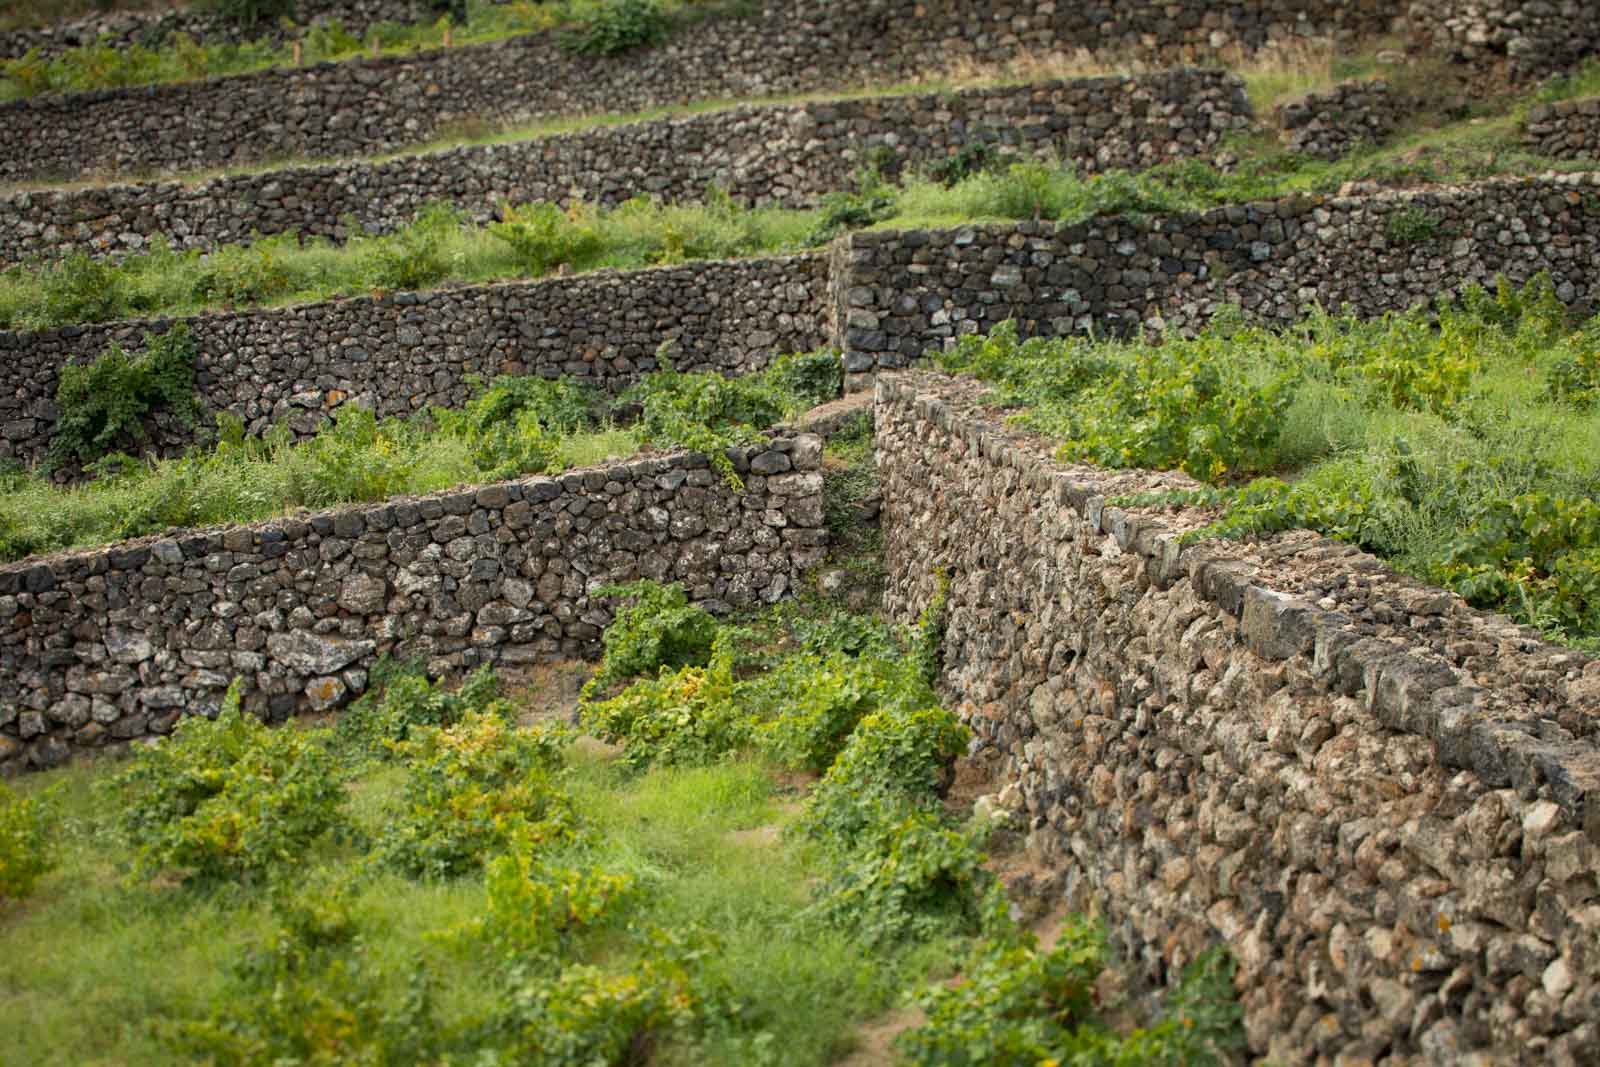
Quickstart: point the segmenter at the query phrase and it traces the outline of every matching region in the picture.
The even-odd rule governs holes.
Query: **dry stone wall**
[[[502,373],[577,377],[615,392],[656,366],[657,347],[670,341],[678,369],[739,373],[762,368],[773,355],[821,348],[830,337],[825,256],[804,255],[774,259],[701,263],[628,273],[604,272],[576,277],[380,296],[243,313],[203,315],[185,320],[195,343],[198,392],[207,411],[231,411],[254,433],[283,422],[299,436],[312,435],[337,406],[354,401],[385,415],[410,415],[431,405],[458,406],[470,396],[469,375],[488,379]],[[6,368],[0,399],[0,454],[33,464],[47,453],[57,413],[53,403],[60,365],[94,360],[113,342],[130,352],[142,349],[144,332],[165,333],[172,319],[0,334],[0,364]],[[156,451],[177,451],[194,440],[189,427],[164,422],[151,425]]]
[[[1052,152],[1084,171],[1144,168],[1161,162],[1213,154],[1226,134],[1250,123],[1250,109],[1241,81],[1220,71],[1181,70],[1126,78],[1100,78],[961,92],[864,98],[782,107],[747,107],[520,142],[475,146],[376,163],[349,162],[219,178],[195,184],[161,182],[14,193],[0,198],[0,266],[33,255],[134,252],[160,234],[174,247],[207,249],[260,234],[290,231],[342,240],[352,218],[364,233],[391,231],[429,202],[453,201],[481,221],[493,217],[499,201],[566,200],[573,194],[610,205],[641,193],[672,199],[699,199],[713,183],[743,203],[794,208],[813,207],[824,194],[843,187],[868,157],[878,159],[890,173],[944,159],[971,143],[1027,155]]]
[[[1408,19],[1414,36],[1425,38],[1441,54],[1479,67],[1502,64],[1513,77],[1525,79],[1567,69],[1587,57],[1600,54],[1600,8],[1588,0],[1409,0]]]
[[[844,5],[828,0],[765,4],[756,16],[714,19],[679,33],[651,52],[598,59],[573,56],[561,49],[554,35],[533,35],[485,46],[253,74],[204,82],[18,101],[0,106],[0,182],[71,178],[91,174],[169,173],[290,156],[333,158],[376,153],[426,141],[451,122],[467,119],[509,122],[561,115],[635,110],[694,99],[765,96],[907,79],[958,61],[1003,63],[1029,52],[1095,50],[1169,61],[1206,55],[1229,46],[1256,47],[1275,40],[1384,32],[1396,18],[1384,5],[1292,0],[1219,6],[1207,0],[1080,5],[1048,0],[878,0]]]
[[[1050,446],[1009,431],[1000,415],[975,403],[976,387],[930,376],[893,375],[878,381],[876,420],[891,612],[909,621],[929,602],[940,569],[949,577],[943,684],[977,734],[981,752],[1004,763],[1037,866],[1055,870],[1068,907],[1103,914],[1115,941],[1151,980],[1168,980],[1207,943],[1224,941],[1235,957],[1252,1053],[1278,1064],[1583,1064],[1600,1048],[1600,748],[1600,664],[1390,571],[1356,550],[1301,532],[1250,544],[1178,541],[1203,514],[1120,510],[1108,498],[1187,484],[1182,477],[1054,463]]]
[[[304,33],[306,26],[337,21],[347,31],[360,36],[371,26],[382,21],[409,23],[430,13],[426,6],[411,0],[297,0],[293,17],[295,30],[287,31],[276,18],[251,25],[230,20],[214,12],[195,8],[150,12],[113,12],[43,27],[0,31],[0,60],[22,57],[32,49],[47,57],[105,40],[119,48],[134,46],[158,47],[174,33],[184,33],[204,44],[235,43],[264,39],[289,40]]]
[[[895,368],[958,335],[984,333],[1002,320],[1015,319],[1023,336],[1125,335],[1139,328],[1193,330],[1226,303],[1268,322],[1291,323],[1313,302],[1331,310],[1347,306],[1364,317],[1406,308],[1474,282],[1488,285],[1500,274],[1517,283],[1548,270],[1563,301],[1586,310],[1600,304],[1600,176],[1570,175],[1355,197],[1301,197],[1220,208],[1198,215],[1138,220],[1116,218],[1059,226],[1050,223],[974,226],[945,231],[854,233],[835,253],[834,290],[847,368],[859,388],[876,368]]]
[[[1331,160],[1340,158],[1361,145],[1381,143],[1398,126],[1407,104],[1394,93],[1385,80],[1346,81],[1323,93],[1313,93],[1282,105],[1276,115],[1280,142],[1291,151],[1318,159]]]
[[[1524,142],[1529,149],[1542,155],[1555,158],[1595,160],[1600,157],[1600,97],[1589,97],[1531,109],[1523,134]]]
[[[74,751],[169,731],[179,716],[215,706],[234,677],[244,681],[246,706],[275,721],[300,710],[329,710],[365,689],[368,669],[383,655],[426,661],[432,673],[457,673],[489,662],[508,666],[595,654],[611,609],[591,594],[598,585],[644,577],[681,582],[694,600],[714,610],[777,601],[825,551],[819,438],[801,433],[730,453],[745,482],[737,492],[696,453],[643,458],[620,465],[229,528],[195,531],[0,567],[0,768],[57,765]]]

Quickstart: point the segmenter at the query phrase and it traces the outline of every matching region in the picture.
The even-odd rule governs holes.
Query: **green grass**
[[[71,49],[53,58],[33,54],[0,64],[0,101],[50,93],[80,92],[195,80],[294,65],[294,45],[265,37],[239,44],[206,44],[179,33],[155,48],[136,44],[125,48],[103,43]],[[522,0],[507,4],[471,0],[467,25],[450,27],[447,18],[423,18],[412,24],[378,22],[356,37],[336,21],[307,29],[299,38],[301,63],[334,62],[373,55],[403,55],[446,47],[447,32],[450,46],[481,44],[579,24],[596,5],[568,0]],[[667,0],[661,5],[670,25],[682,25],[719,14],[723,8],[705,0]]]
[[[459,411],[435,407],[413,419],[378,419],[369,411],[348,404],[315,436],[297,443],[284,428],[260,437],[245,434],[237,421],[223,415],[215,444],[197,445],[178,458],[137,460],[116,452],[90,464],[91,481],[61,486],[48,479],[48,464],[33,472],[13,468],[0,474],[0,558],[9,559],[198,526],[251,522],[295,511],[386,499],[618,461],[643,447],[700,449],[730,482],[737,481],[724,449],[839,393],[839,361],[835,352],[782,356],[762,372],[728,380],[714,373],[680,373],[666,368],[643,377],[624,398],[641,406],[641,419],[627,428],[613,425],[594,391],[569,379],[499,377]]]
[[[605,211],[574,204],[563,219],[535,206],[501,207],[511,224],[475,225],[448,204],[426,207],[411,225],[385,237],[358,237],[343,245],[285,234],[211,252],[174,253],[160,243],[113,266],[78,254],[62,262],[19,265],[0,273],[0,328],[32,328],[137,316],[184,315],[219,307],[243,308],[315,301],[387,290],[538,277],[558,270],[629,269],[703,259],[775,254],[814,248],[844,230],[868,227],[906,229],[1031,219],[1070,222],[1108,214],[1169,215],[1296,194],[1332,195],[1352,182],[1396,186],[1467,181],[1527,173],[1594,171],[1596,161],[1549,159],[1524,150],[1520,124],[1540,95],[1526,94],[1460,119],[1436,123],[1437,113],[1422,116],[1383,145],[1365,147],[1340,160],[1325,163],[1288,154],[1270,136],[1242,135],[1229,146],[1238,161],[1225,173],[1198,159],[1162,165],[1140,173],[1114,172],[1086,176],[1047,158],[1008,163],[978,149],[890,184],[869,167],[858,172],[850,188],[831,193],[811,212],[742,208],[713,188],[700,203],[665,204],[641,197]],[[1597,63],[1573,76],[1576,91],[1600,75]],[[532,225],[537,242],[518,241]]]
[[[322,239],[298,243],[294,235],[283,235],[206,254],[172,252],[163,245],[114,265],[79,255],[45,266],[17,266],[0,273],[0,326],[32,328],[133,316],[184,315],[215,308],[263,307],[369,294],[375,290],[413,289],[537,277],[564,268],[578,271],[667,265],[701,259],[777,253],[801,248],[815,220],[806,213],[774,210],[745,211],[718,200],[706,205],[664,205],[643,200],[573,220],[572,229],[582,245],[559,261],[535,269],[489,229],[465,221],[449,207],[426,209],[413,224],[390,236],[356,239],[342,246]]]
[[[19,791],[46,810],[55,865],[22,901],[0,901],[0,996],[28,1013],[30,1025],[7,1049],[26,1063],[494,1063],[826,1066],[853,1050],[857,1028],[930,981],[934,999],[966,949],[976,949],[997,989],[1030,982],[1032,934],[1017,925],[981,851],[986,831],[938,794],[937,782],[970,736],[906,662],[904,643],[920,639],[876,618],[794,605],[718,626],[708,667],[683,666],[675,682],[739,701],[749,727],[682,761],[629,761],[548,721],[526,726],[486,669],[447,694],[413,668],[380,663],[370,691],[331,728],[287,736],[240,714],[236,690],[215,720],[188,718],[158,747],[121,753],[116,763],[31,775]],[[1107,964],[1095,928],[1068,920],[1076,979],[1051,983],[1072,1015],[1051,1015],[1110,1051],[1146,1050],[1145,1062],[1177,1062],[1172,1034],[1118,1035],[1091,1010],[1092,981]],[[471,846],[445,877],[396,865],[387,844],[419,818],[445,847]],[[1225,1046],[1243,1039],[1225,980],[1186,1007]],[[828,745],[819,784],[796,784],[811,758],[770,739],[793,729]],[[709,708],[656,705],[648,712],[681,738],[701,730]],[[634,611],[677,613],[683,600],[633,588]],[[295,782],[302,801],[262,815],[262,790]],[[655,702],[659,687],[647,670],[616,698]],[[557,815],[558,833],[531,837],[527,804]],[[958,1005],[946,1014],[944,1042],[974,1024]],[[250,827],[248,857],[228,828]],[[980,1027],[1023,1026],[1019,1011]],[[607,657],[628,651],[608,633]]]
[[[1018,421],[1062,441],[1061,456],[1113,467],[1178,468],[1217,485],[1188,500],[1225,507],[1211,534],[1247,536],[1304,526],[1359,545],[1403,571],[1455,590],[1478,606],[1503,611],[1561,641],[1593,646],[1600,637],[1600,524],[1593,500],[1600,491],[1600,318],[1575,329],[1545,282],[1522,291],[1468,292],[1454,303],[1368,321],[1318,314],[1291,330],[1269,331],[1225,315],[1197,339],[1169,338],[1159,348],[1137,341],[1018,341],[1008,328],[936,357],[946,369],[971,371],[996,385],[995,402],[1019,406]]]
[[[783,839],[744,840],[735,831],[785,824],[791,817],[777,801],[769,768],[747,760],[627,778],[598,758],[577,753],[568,784],[601,844],[581,859],[633,877],[650,889],[641,922],[716,929],[724,942],[715,966],[750,1005],[760,1030],[720,1035],[704,1045],[666,1049],[661,1063],[750,1064],[753,1047],[771,1049],[772,1064],[826,1065],[848,1046],[853,1025],[888,1007],[900,990],[951,960],[951,943],[928,944],[883,960],[865,957],[842,934],[804,930],[796,921],[818,861],[808,850]],[[10,1038],[7,1056],[29,1064],[170,1063],[173,1053],[151,1037],[150,1020],[199,1015],[228,992],[228,969],[246,947],[263,939],[273,923],[260,889],[128,882],[118,869],[127,856],[111,831],[106,804],[93,788],[101,769],[81,767],[28,778],[24,792],[58,789],[60,864],[29,901],[0,914],[0,994],[28,1024]],[[385,871],[367,878],[352,902],[359,927],[368,932],[371,966],[397,980],[420,957],[438,980],[443,1018],[491,1016],[501,1005],[500,976],[477,953],[442,936],[482,913],[481,878],[419,883]],[[390,767],[366,773],[351,784],[356,819],[374,833],[383,801],[396,793],[401,775]],[[325,843],[306,862],[307,870],[349,864],[352,851]]]

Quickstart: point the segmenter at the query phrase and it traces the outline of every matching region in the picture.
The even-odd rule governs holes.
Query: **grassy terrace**
[[[496,379],[462,410],[436,408],[411,420],[379,420],[369,411],[347,404],[318,436],[295,444],[286,430],[254,438],[224,413],[214,444],[191,449],[181,457],[141,462],[106,450],[127,428],[97,406],[80,419],[69,404],[52,460],[87,463],[95,479],[72,487],[55,486],[39,472],[11,471],[0,477],[0,559],[11,560],[61,549],[99,544],[185,527],[248,522],[302,509],[372,501],[622,460],[644,448],[704,450],[727,479],[738,481],[723,449],[756,439],[761,430],[838,395],[841,378],[836,353],[781,358],[765,372],[731,380],[710,373],[684,374],[667,369],[647,376],[621,400],[622,409],[638,415],[626,426],[617,425],[599,395],[575,382],[516,376]]]
[[[330,728],[266,727],[227,701],[217,718],[186,717],[171,739],[116,763],[39,774],[0,794],[0,992],[30,1019],[8,1050],[26,1063],[443,1063],[827,1065],[855,1047],[857,1027],[912,992],[922,1011],[895,1045],[910,1064],[1032,1063],[1065,1050],[1087,1063],[1212,1064],[1242,1042],[1227,963],[1215,952],[1202,956],[1150,1025],[1113,1029],[1101,1020],[1095,982],[1108,961],[1102,933],[1088,921],[1052,915],[1036,935],[1011,917],[990,854],[1016,853],[1016,837],[948,791],[951,765],[969,735],[926,684],[931,626],[906,631],[814,604],[723,624],[685,603],[682,591],[641,583],[606,635],[606,656],[577,706],[560,692],[573,664],[511,694],[484,670],[451,693],[392,663],[374,672],[370,691]],[[955,988],[942,980],[960,967],[969,981]]]
[[[1173,214],[1297,193],[1333,194],[1348,182],[1374,182],[1393,186],[1545,171],[1593,170],[1600,163],[1548,160],[1524,152],[1517,137],[1519,109],[1515,109],[1403,135],[1399,140],[1327,164],[1287,154],[1264,136],[1242,140],[1233,147],[1237,160],[1226,172],[1198,161],[1164,165],[1139,174],[1116,172],[1086,177],[1047,159],[1006,163],[979,146],[935,169],[891,182],[869,167],[858,174],[853,188],[831,194],[811,212],[744,208],[713,188],[700,204],[666,204],[642,196],[609,210],[578,203],[564,210],[549,203],[503,206],[501,221],[479,226],[450,205],[433,205],[407,227],[390,235],[356,238],[343,245],[286,234],[208,252],[177,253],[162,245],[114,264],[79,254],[55,263],[17,266],[0,273],[0,328],[34,328],[141,316],[190,314],[213,308],[243,308],[306,302],[394,289],[414,289],[612,268],[634,268],[693,260],[774,254],[815,248],[847,229],[870,227],[915,228],[1040,218],[1070,222],[1105,214]],[[1548,87],[1540,99],[1565,91]]]
[[[350,34],[337,21],[309,27],[297,38],[299,63],[335,62],[368,56],[408,54],[454,46],[488,43],[526,34],[556,30],[567,48],[589,54],[606,54],[637,46],[658,43],[675,30],[723,12],[726,7],[711,0],[628,0],[611,4],[597,0],[516,0],[506,4],[469,0],[467,23],[451,27],[448,16],[422,19],[412,24],[379,22],[360,37]],[[51,93],[67,93],[196,80],[296,65],[296,43],[265,36],[242,44],[203,44],[184,34],[174,34],[157,47],[100,44],[71,49],[53,58],[34,53],[0,64],[0,101]],[[252,6],[267,11],[259,21],[275,22],[271,0],[258,0]]]
[[[1562,642],[1600,648],[1600,321],[1575,324],[1542,279],[1523,290],[1469,291],[1457,302],[1367,322],[1319,313],[1292,330],[1272,332],[1223,315],[1202,336],[1163,343],[1018,340],[1010,329],[970,340],[936,359],[946,371],[969,372],[994,385],[993,402],[1016,409],[1011,418],[1061,441],[1060,455],[1112,467],[1182,469],[1209,485],[1192,493],[1123,502],[1148,506],[1211,506],[1218,511],[1206,534],[1238,537],[1306,527],[1362,547],[1409,574],[1456,591],[1475,605],[1509,614]]]

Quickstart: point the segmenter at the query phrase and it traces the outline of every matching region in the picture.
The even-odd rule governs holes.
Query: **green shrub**
[[[55,867],[48,803],[39,798],[22,796],[0,781],[0,901],[19,901],[31,895],[39,879]]]
[[[589,869],[577,869],[540,862],[527,850],[514,847],[488,863],[486,871],[486,901],[484,913],[469,926],[470,937],[490,943],[511,958],[556,959],[571,932],[596,928],[619,918],[624,908],[632,902],[638,888],[632,877]]]
[[[352,913],[348,886],[315,876],[305,888],[296,892],[279,886],[272,898],[277,926],[266,941],[247,950],[232,970],[227,990],[207,1017],[188,1019],[155,1018],[151,1025],[159,1041],[186,1060],[242,1067],[265,1063],[333,1067],[343,1064],[437,1063],[447,1037],[434,1008],[432,983],[420,960],[411,960],[402,996],[393,996],[389,976],[375,966]]]
[[[535,415],[542,426],[556,434],[569,434],[591,427],[595,421],[594,413],[599,402],[596,389],[589,384],[570,378],[549,379],[531,375],[499,376],[465,405],[461,412],[466,424],[476,431],[483,432],[528,413]]]
[[[563,45],[576,54],[591,56],[612,56],[635,48],[652,46],[665,41],[669,28],[667,19],[659,0],[582,0],[574,5],[572,15],[573,25],[561,38]]]
[[[1408,207],[1390,213],[1385,224],[1385,236],[1392,245],[1409,245],[1430,241],[1441,234],[1443,219],[1435,213],[1419,207]]]
[[[825,348],[809,353],[792,353],[779,356],[765,371],[763,376],[779,394],[789,398],[790,411],[803,412],[839,398],[843,392],[843,367],[842,354],[836,349]]]
[[[201,879],[248,879],[284,865],[301,863],[308,845],[341,821],[339,810],[344,794],[325,742],[327,732],[271,728],[239,709],[239,685],[235,682],[215,719],[191,715],[180,720],[170,738],[138,750],[130,766],[109,780],[106,788],[120,814],[121,828],[136,849],[135,873],[150,874],[177,868]]]
[[[90,461],[106,454],[122,439],[147,440],[144,418],[161,407],[192,425],[202,411],[195,390],[195,349],[186,324],[178,323],[160,338],[146,332],[144,352],[130,358],[115,342],[91,364],[66,364],[61,368],[55,399],[59,412],[51,445],[51,455],[60,460]]]
[[[40,326],[64,325],[73,323],[106,321],[124,316],[129,310],[120,272],[115,265],[82,252],[74,252],[47,268],[40,276],[39,308],[35,316]]]
[[[624,400],[640,405],[640,417],[636,429],[644,443],[700,451],[731,485],[742,486],[726,450],[758,440],[759,431],[778,423],[801,402],[777,386],[766,374],[726,378],[714,373],[680,373],[671,365],[668,345],[664,344],[656,356],[661,369],[640,381],[625,394]]]
[[[515,840],[532,849],[567,840],[573,835],[572,803],[555,781],[567,735],[557,728],[523,729],[508,724],[499,714],[468,713],[454,726],[415,728],[407,740],[395,743],[395,751],[408,770],[400,803],[388,813],[378,844],[379,854],[389,863],[414,877],[451,877],[483,864]]]
[[[500,206],[501,221],[489,224],[488,232],[509,247],[519,266],[534,275],[542,275],[563,264],[577,268],[590,265],[602,246],[602,236],[597,228],[594,210],[578,200],[565,210],[555,203],[541,201],[517,207],[508,204]]]
[[[464,223],[464,215],[456,205],[435,203],[423,208],[409,225],[384,238],[355,241],[369,286],[384,290],[424,289],[437,283],[449,275],[452,266],[446,254],[446,242]]]
[[[1097,1019],[1095,982],[1107,962],[1103,931],[1076,920],[1065,923],[1055,947],[1044,953],[1026,932],[984,942],[964,969],[961,983],[930,985],[915,998],[926,1021],[896,1037],[896,1048],[913,1067],[1033,1067],[1040,1064],[1069,1063],[1086,1067],[1204,1067],[1226,1063],[1243,1048],[1240,1009],[1232,994],[1232,964],[1220,950],[1209,950],[1187,968],[1181,982],[1168,994],[1162,1022],[1121,1035]]]
[[[716,638],[708,667],[686,666],[674,672],[663,670],[655,677],[638,681],[610,700],[586,701],[580,707],[582,726],[606,741],[624,746],[617,762],[636,771],[649,766],[701,765],[715,761],[750,744],[753,718],[736,702],[731,635],[725,631]]]
[[[516,718],[515,706],[499,697],[499,682],[492,668],[486,665],[468,676],[457,690],[448,690],[428,680],[417,664],[397,664],[383,658],[370,673],[368,690],[339,716],[333,735],[337,749],[346,757],[389,759],[395,754],[397,744],[408,740],[419,727],[452,727],[471,714],[493,716],[509,723]]]
[[[702,961],[669,948],[653,953],[626,971],[608,972],[589,965],[568,965],[555,980],[527,982],[513,991],[508,1008],[498,1023],[495,1043],[506,1059],[497,1062],[537,1063],[544,1067],[588,1067],[601,1064],[647,1063],[650,1051],[669,1036],[686,1034],[702,1023],[712,1007],[703,991]]]
[[[930,702],[918,708],[914,699],[902,699],[892,706],[864,717],[850,734],[841,751],[808,799],[795,828],[832,850],[848,852],[856,840],[879,815],[885,803],[893,805],[903,800],[922,805],[933,803],[946,784],[954,759],[965,751],[971,733],[952,713]]]
[[[607,687],[624,679],[653,674],[664,667],[675,668],[705,665],[710,659],[718,625],[714,617],[698,606],[690,604],[681,585],[642,580],[634,583],[601,587],[592,596],[612,599],[627,598],[631,603],[617,611],[602,637],[604,652],[599,670],[583,689],[586,696],[605,691]]]
[[[890,945],[907,940],[922,941],[946,931],[975,932],[980,925],[980,899],[991,880],[981,848],[985,830],[948,828],[937,811],[897,795],[878,792],[867,794],[871,810],[848,849],[835,852],[833,868],[817,890],[810,914],[822,921],[849,931],[867,945]]]
[[[993,169],[999,161],[999,155],[993,143],[982,141],[964,142],[955,152],[929,166],[928,177],[946,188],[954,186],[967,179]]]
[[[819,654],[801,654],[785,657],[768,673],[742,686],[738,702],[763,720],[754,735],[761,748],[784,765],[817,772],[827,771],[859,722],[867,715],[882,709],[911,705],[931,697],[902,656],[855,657],[839,652]]]
[[[249,306],[274,302],[290,294],[294,288],[295,278],[285,257],[299,246],[293,233],[269,237],[257,237],[250,245],[211,256],[193,284],[192,291],[195,300],[225,305]]]

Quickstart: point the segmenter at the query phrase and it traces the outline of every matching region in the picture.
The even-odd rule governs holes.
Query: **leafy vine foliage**
[[[87,462],[103,457],[124,441],[144,442],[148,437],[146,418],[162,408],[192,427],[202,411],[195,389],[195,349],[187,324],[179,323],[161,337],[146,333],[144,350],[132,357],[114,343],[91,364],[67,364],[61,368],[56,397],[58,412],[51,453],[57,460]]]

